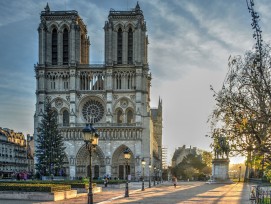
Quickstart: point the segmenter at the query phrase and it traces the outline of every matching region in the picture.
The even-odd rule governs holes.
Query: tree
[[[35,155],[37,159],[36,170],[42,175],[58,175],[62,169],[65,156],[64,150],[65,150],[63,137],[60,132],[58,128],[57,117],[57,113],[52,109],[51,105],[48,101],[45,106],[45,110],[42,116],[41,124],[39,124],[39,128],[37,138],[37,147]]]
[[[271,74],[271,49],[269,44],[264,44],[261,35],[261,31],[258,24],[259,16],[253,9],[254,4],[252,0],[250,0],[250,7],[248,3],[248,8],[252,16],[252,28],[255,30],[253,36],[256,40],[256,44],[253,50],[246,52],[243,57],[239,56],[229,57],[229,70],[224,82],[221,90],[216,93],[211,86],[216,102],[216,107],[212,114],[212,120],[211,124],[212,128],[212,133],[211,137],[215,139],[220,135],[216,133],[222,133],[227,136],[227,141],[229,141],[233,155],[247,155],[247,164],[251,167],[251,158],[260,155],[266,158],[270,158],[271,148]],[[267,159],[263,161],[271,162]]]
[[[212,156],[213,156],[211,152],[203,151],[202,156],[201,154],[202,158],[202,162],[208,167],[211,167],[212,165]]]
[[[202,180],[206,179],[206,176],[210,174],[211,168],[212,167],[207,167],[207,164],[205,164],[202,158],[202,155],[194,154],[188,154],[188,155],[184,157],[184,158],[178,165],[173,168],[172,169],[172,174],[177,177],[179,178],[186,179],[190,179],[193,177],[194,179],[198,179]],[[206,155],[209,155],[208,152],[206,152]]]
[[[212,136],[215,140],[218,136],[217,132],[224,133],[230,143],[233,153],[248,156],[248,162],[250,163],[252,154],[264,155],[262,154],[270,155],[271,149],[271,99],[271,49],[267,43],[262,51],[262,56],[263,60],[261,69],[258,69],[257,64],[257,52],[250,51],[245,54],[243,58],[239,57],[235,57],[231,59],[229,73],[226,78],[222,88],[219,92],[214,94],[217,103],[212,115],[212,126],[214,127],[212,131]]]

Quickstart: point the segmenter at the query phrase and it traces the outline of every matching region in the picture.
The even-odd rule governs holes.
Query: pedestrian
[[[175,177],[173,177],[173,184],[176,189],[177,183],[177,178]]]
[[[104,184],[106,188],[108,184],[108,179],[107,176],[104,180]]]

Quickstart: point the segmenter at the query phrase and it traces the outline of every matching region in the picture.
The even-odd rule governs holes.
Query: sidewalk
[[[98,193],[95,193],[93,196],[94,203],[111,203],[112,200],[119,199],[123,198],[125,193],[125,188],[117,189],[112,188],[108,187],[107,188],[103,187],[102,192]],[[70,204],[68,203],[77,204],[82,204],[87,203],[87,193],[84,193],[79,197],[71,199],[61,201],[57,201],[51,202],[53,201],[47,202],[33,202],[36,204]],[[141,191],[142,185],[142,183],[140,182],[131,182],[133,183],[129,184],[129,194],[131,195],[136,192]],[[150,184],[146,182],[144,183],[145,187],[146,187]]]
[[[250,185],[245,183],[223,184],[207,184],[203,182],[178,182],[177,186],[178,187],[174,188],[172,182],[165,182],[148,189],[149,183],[145,181],[145,190],[141,192],[142,182],[138,182],[136,183],[132,183],[129,188],[129,197],[124,197],[125,189],[113,189],[109,187],[103,188],[103,192],[98,193],[94,194],[94,204],[105,204],[112,203],[119,204],[123,203],[136,204],[142,203],[151,204],[174,204],[178,203],[183,204],[245,204],[249,203]],[[48,202],[42,202],[38,201],[34,202],[28,201],[0,200],[0,203],[11,204],[27,204],[31,203],[40,204],[83,204],[87,203],[87,194],[84,194],[80,197],[79,197],[62,201]]]
[[[159,204],[197,204],[245,204],[250,203],[249,199],[250,189],[250,185],[242,183],[226,184],[208,184],[200,182],[179,182],[176,189],[172,184],[168,183],[158,187],[154,188],[147,189],[144,191],[139,191],[131,194],[129,198],[123,198],[114,200],[106,203],[120,204],[122,203],[137,204],[141,203],[152,204],[152,203]]]

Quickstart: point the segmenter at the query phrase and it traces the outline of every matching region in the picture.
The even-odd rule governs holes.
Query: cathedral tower
[[[95,65],[89,64],[89,39],[87,35],[87,28],[77,11],[51,11],[47,3],[45,10],[41,12],[41,21],[38,29],[39,35],[39,61],[35,68],[37,84],[36,96],[35,129],[34,138],[38,134],[37,130],[40,123],[45,101],[49,101],[58,115],[59,128],[65,140],[66,151],[65,172],[71,177],[88,177],[89,154],[84,145],[82,130],[87,123],[92,123],[100,136],[99,144],[93,154],[93,171],[96,178],[106,175],[118,178],[125,178],[128,173],[133,179],[138,179],[141,175],[142,169],[141,162],[142,158],[154,166],[155,162],[159,162],[159,157],[153,158],[154,153],[157,154],[158,143],[162,140],[155,138],[150,110],[150,87],[151,77],[149,70],[147,51],[148,39],[146,33],[146,26],[143,13],[138,3],[131,11],[116,11],[111,9],[104,27],[105,37],[105,64]],[[123,152],[128,147],[131,151],[131,158],[127,169],[124,168],[124,157]],[[151,174],[146,167],[145,175]]]

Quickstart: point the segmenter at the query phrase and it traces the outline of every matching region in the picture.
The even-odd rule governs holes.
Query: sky
[[[149,65],[152,76],[151,89],[151,107],[157,107],[160,96],[163,103],[163,146],[168,147],[168,160],[172,157],[175,149],[184,145],[195,147],[210,151],[211,138],[204,136],[210,134],[210,127],[207,121],[216,104],[210,90],[210,84],[218,91],[221,87],[228,69],[228,56],[242,55],[253,48],[255,41],[252,36],[253,32],[251,28],[251,17],[247,8],[246,0],[138,0],[139,4],[144,15],[147,26],[147,32],[149,40]],[[36,84],[34,66],[38,60],[38,34],[37,30],[40,20],[40,14],[48,2],[51,10],[76,10],[87,26],[90,43],[90,63],[104,63],[104,32],[103,27],[111,8],[115,10],[129,10],[136,6],[136,0],[7,0],[0,0],[0,7],[0,127],[12,129],[17,132],[21,132],[25,134],[33,134]],[[271,4],[269,0],[256,0],[255,9],[260,15],[263,40],[269,42],[271,38]],[[231,162],[238,162],[238,159],[232,159]]]

